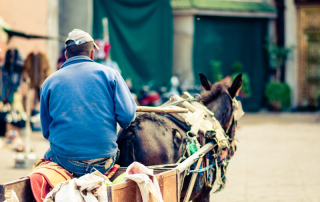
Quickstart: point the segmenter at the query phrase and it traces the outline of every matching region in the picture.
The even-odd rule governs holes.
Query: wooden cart
[[[177,166],[171,165],[166,165],[154,166],[154,173],[159,184],[160,189],[164,202],[176,202],[180,201],[180,196],[185,176],[191,165],[197,162],[195,170],[199,168],[202,162],[203,156],[213,148],[213,143],[208,143],[195,153]],[[142,202],[141,194],[137,185],[134,181],[130,181],[114,185],[107,186],[107,190],[109,199],[108,202]],[[32,192],[29,178],[24,178],[19,180],[3,184],[0,185],[0,202],[5,201],[5,192],[9,193],[12,189],[16,193],[20,202],[33,202],[34,198]],[[193,173],[191,179],[187,193],[183,201],[188,201],[194,186],[197,177],[197,173]],[[110,180],[112,181],[118,176],[125,172],[126,168],[120,167],[116,172]]]

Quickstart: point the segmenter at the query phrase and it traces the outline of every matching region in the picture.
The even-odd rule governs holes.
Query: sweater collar
[[[75,56],[70,58],[66,61],[64,62],[60,68],[61,70],[62,68],[75,63],[84,62],[93,62],[88,56],[80,55],[79,56]]]

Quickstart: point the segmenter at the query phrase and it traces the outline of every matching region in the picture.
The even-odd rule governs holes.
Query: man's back
[[[134,118],[136,106],[124,81],[119,73],[111,68],[95,63],[89,58],[85,56],[76,56],[71,58],[55,73],[46,80],[42,86],[41,91],[41,115],[43,131],[44,136],[50,141],[52,152],[56,155],[69,160],[86,160],[114,156],[117,151],[117,146],[116,141],[117,137],[116,130],[116,120],[122,127],[126,128]]]

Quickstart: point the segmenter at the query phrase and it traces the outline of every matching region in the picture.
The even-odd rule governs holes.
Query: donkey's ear
[[[199,73],[201,84],[202,88],[207,91],[210,91],[211,89],[212,84],[208,81],[206,77],[201,73]]]
[[[239,74],[234,80],[230,88],[229,89],[229,90],[230,95],[233,99],[236,95],[237,97],[241,89],[243,83],[242,80],[242,74]]]

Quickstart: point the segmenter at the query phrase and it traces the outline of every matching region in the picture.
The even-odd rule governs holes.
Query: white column
[[[190,87],[194,85],[193,62],[192,57],[193,59],[193,51],[194,29],[194,15],[174,15],[174,41],[173,74],[178,75],[181,85],[188,83]]]
[[[58,37],[59,36],[59,32],[58,21],[59,21],[58,14],[58,1],[56,0],[48,0],[48,21],[47,26],[48,32],[48,36]],[[48,40],[47,43],[47,57],[49,62],[50,68],[52,73],[57,70],[57,62],[59,54],[58,41],[56,40]]]
[[[299,82],[298,78],[299,66],[298,56],[297,25],[297,13],[296,8],[294,2],[294,0],[285,0],[286,9],[285,12],[285,46],[288,47],[294,45],[295,47],[294,51],[290,54],[289,55],[287,61],[286,60],[285,79],[286,83],[290,86],[291,90],[291,103],[292,107],[296,107],[298,106],[299,98]]]

